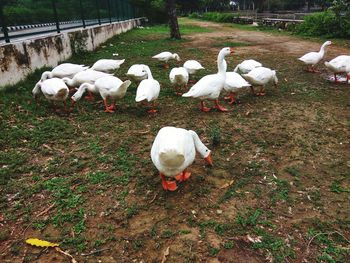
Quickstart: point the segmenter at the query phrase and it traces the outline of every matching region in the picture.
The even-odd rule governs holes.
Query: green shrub
[[[193,13],[188,16],[191,18],[200,18],[206,20],[215,22],[219,22],[232,23],[235,17],[234,14],[230,13],[209,12],[208,12],[206,12],[201,16],[197,13]]]
[[[337,15],[332,11],[324,11],[326,12],[316,13],[305,17],[304,22],[296,27],[296,33],[309,36],[320,36],[331,37],[350,38],[350,19],[349,15],[341,16]]]

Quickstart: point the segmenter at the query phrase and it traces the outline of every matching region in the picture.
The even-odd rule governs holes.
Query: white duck
[[[316,64],[317,64],[322,60],[325,54],[326,47],[327,47],[333,44],[332,43],[331,41],[326,41],[321,47],[319,52],[311,52],[306,54],[298,59],[299,60],[306,64],[308,67],[306,71],[311,72],[319,72],[314,68]]]
[[[242,74],[246,74],[248,73],[255,68],[260,67],[262,67],[262,64],[259,62],[252,59],[248,59],[250,60],[245,60],[239,64],[238,64],[234,70],[234,72],[237,72]]]
[[[169,77],[171,84],[175,87],[177,96],[178,95],[182,95],[181,90],[182,89],[178,87],[184,86],[186,89],[187,87],[188,82],[189,78],[189,74],[185,67],[179,67],[177,68],[173,68],[170,72]]]
[[[72,78],[68,78],[66,77],[62,79],[68,86],[73,87],[77,87],[84,83],[88,83],[93,84],[98,79],[102,77],[111,76],[111,74],[107,74],[102,72],[93,70],[92,69],[88,69],[86,70],[78,73]],[[86,99],[89,100],[93,100],[93,93],[98,93],[97,90],[93,90],[91,89],[88,91],[89,95]]]
[[[247,81],[253,85],[251,88],[254,95],[254,90],[253,86],[260,86],[260,91],[255,95],[259,95],[262,96],[266,94],[265,91],[265,87],[268,83],[273,82],[276,88],[277,87],[278,81],[276,74],[276,71],[265,67],[259,67],[254,69],[247,74],[242,75]]]
[[[73,107],[76,101],[78,101],[86,90],[93,92],[97,91],[101,96],[104,102],[105,108],[105,112],[113,113],[116,108],[116,100],[124,97],[126,93],[128,87],[130,86],[131,82],[130,80],[123,81],[118,78],[114,76],[106,76],[100,78],[96,80],[94,84],[86,83],[81,84],[81,85],[75,94],[71,98],[73,102]],[[108,106],[107,98],[112,100],[112,105]]]
[[[146,65],[144,65],[144,67],[147,73],[148,77],[148,79],[146,79],[142,80],[137,88],[136,96],[135,100],[136,102],[140,102],[146,100],[148,101],[146,102],[153,102],[152,106],[154,107],[147,112],[152,113],[158,112],[156,111],[154,101],[158,98],[160,90],[160,85],[158,81],[153,78],[150,68]]]
[[[168,61],[171,59],[176,59],[177,61],[181,61],[181,60],[178,54],[165,51],[166,52],[162,52],[152,57],[153,58],[158,60],[162,62],[165,62],[164,67],[164,68],[168,69],[169,68]]]
[[[218,98],[222,90],[225,86],[226,76],[226,70],[224,62],[224,58],[231,53],[233,53],[233,49],[226,47],[221,50],[218,55],[217,62],[218,69],[218,73],[205,76],[198,81],[188,92],[182,95],[184,97],[188,97],[199,98],[201,101],[201,110],[205,112],[209,112],[210,108],[205,107],[204,102],[206,99],[210,100],[214,100],[217,109],[223,112],[228,111],[218,103]]]
[[[55,102],[58,101],[62,101],[64,105],[64,106],[66,110],[66,100],[68,96],[69,92],[69,90],[67,86],[62,80],[63,79],[56,78],[53,78],[42,81],[40,81],[37,83],[32,91],[33,97],[35,98],[39,95],[41,91],[47,100],[52,101],[55,108]]]
[[[209,165],[213,164],[211,156],[211,152],[201,141],[198,135],[193,131],[180,128],[170,127],[163,127],[158,133],[153,143],[151,150],[151,158],[154,164],[159,171],[162,182],[163,189],[173,191],[177,189],[176,181],[167,181],[165,177],[172,177],[181,182],[187,180],[191,174],[185,170],[192,164],[195,159],[196,151],[204,158]]]
[[[41,79],[42,81],[48,79],[56,77],[58,78],[62,78],[67,77],[71,78],[76,74],[89,68],[89,67],[83,65],[79,65],[70,63],[64,63],[57,66],[51,71],[46,71],[42,73]]]
[[[235,72],[226,72],[226,76],[225,87],[224,86],[225,91],[229,92],[229,97],[224,99],[230,99],[229,104],[233,104],[236,100],[235,97],[235,93],[242,89],[249,87],[251,87],[251,83],[250,85],[242,76]],[[227,64],[225,60],[224,59],[225,68],[227,68]]]
[[[344,55],[342,55],[335,58],[328,62],[325,62],[325,66],[329,69],[334,73],[334,81],[337,82],[338,82],[337,78],[337,74],[346,73],[347,75],[347,83],[350,83],[350,56]]]
[[[187,60],[183,65],[184,69],[185,67],[186,69],[190,75],[192,75],[196,74],[196,72],[202,69],[204,69],[204,68],[198,61],[194,60]]]
[[[121,65],[125,62],[125,59],[121,60],[107,59],[101,59],[97,61],[96,61],[91,68],[91,69],[107,73],[112,73],[118,69],[119,69]]]
[[[145,65],[143,64],[134,64],[129,68],[127,73],[126,74],[130,79],[136,82],[139,82],[145,79],[147,79],[147,72],[145,69]]]

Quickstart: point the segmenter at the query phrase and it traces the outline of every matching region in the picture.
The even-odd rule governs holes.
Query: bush
[[[232,23],[235,17],[234,14],[230,13],[209,12],[208,12],[202,14],[202,16],[197,13],[193,13],[188,16],[191,18],[200,18],[206,20],[215,22],[219,22]]]
[[[320,36],[331,37],[350,38],[350,18],[348,14],[343,16],[337,15],[332,11],[324,11],[326,12],[311,14],[313,15],[306,16],[304,22],[296,27],[296,33],[309,36]]]

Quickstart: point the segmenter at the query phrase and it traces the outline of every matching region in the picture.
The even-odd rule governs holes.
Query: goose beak
[[[209,155],[205,158],[205,162],[206,161],[208,165],[213,166],[213,163],[211,153],[209,153]]]
[[[233,54],[234,52],[234,50],[231,46],[230,51],[230,53]]]

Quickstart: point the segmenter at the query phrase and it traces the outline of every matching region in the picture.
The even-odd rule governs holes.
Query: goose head
[[[177,61],[181,61],[181,60],[178,54],[176,53],[175,52],[172,56],[174,60],[175,58]]]
[[[53,75],[50,71],[46,71],[42,73],[41,80],[42,81],[46,80],[53,77]]]
[[[233,53],[234,53],[234,49],[231,47],[226,47],[222,49],[221,50],[219,53],[219,55],[225,56],[224,57]]]

